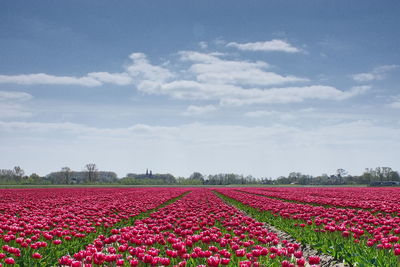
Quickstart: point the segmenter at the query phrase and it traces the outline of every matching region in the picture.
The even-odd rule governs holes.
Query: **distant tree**
[[[362,175],[361,175],[356,178],[356,183],[359,184],[368,184],[372,182],[377,181],[377,180],[375,176],[374,171],[373,169],[365,168],[365,170]]]
[[[381,167],[381,171],[382,179],[385,181],[389,181],[391,177],[391,173],[394,171],[389,167]]]
[[[0,169],[0,183],[5,184],[12,183],[14,180],[14,171],[10,169]]]
[[[34,184],[38,184],[42,183],[42,177],[41,177],[37,174],[36,173],[32,173],[29,177],[29,179],[28,179],[30,183]]]
[[[291,172],[288,177],[288,182],[291,183],[300,183],[300,179],[303,175],[299,172]]]
[[[345,183],[343,181],[343,178],[347,175],[347,171],[343,170],[345,169],[340,168],[338,170],[337,168],[336,174],[339,180],[339,183],[341,184]]]
[[[89,183],[94,183],[97,177],[97,172],[98,170],[96,164],[92,163],[90,163],[85,166],[85,168],[86,176]]]
[[[309,175],[306,175],[302,174],[298,179],[298,183],[302,185],[306,185],[310,184],[311,180],[312,182],[313,177]]]
[[[366,169],[366,172],[370,174],[372,177],[372,178],[371,182],[380,181],[387,181],[391,179],[391,174],[392,176],[393,170],[389,167],[376,167],[375,169],[369,168],[371,169]]]
[[[25,173],[23,169],[19,166],[15,166],[13,170],[13,174],[14,178],[18,183],[21,182],[23,177]]]
[[[19,166],[15,166],[13,170],[14,171],[14,175],[17,176],[21,177],[25,174],[23,169]]]
[[[177,177],[179,178],[176,178],[176,183],[182,185],[200,185],[204,183],[200,180],[196,180],[188,178],[181,177]]]
[[[400,176],[398,172],[394,171],[393,170],[390,174],[390,180],[393,181],[400,181]]]
[[[197,172],[195,172],[191,175],[190,175],[189,179],[196,180],[200,180],[198,181],[204,182],[204,177],[201,173]]]
[[[347,171],[343,170],[345,169],[340,168],[338,169],[337,169],[336,173],[338,177],[343,177],[347,175]]]
[[[261,180],[261,184],[273,184],[273,182],[272,178],[264,177],[266,178],[262,178]]]
[[[118,180],[117,174],[115,172],[109,171],[98,171],[97,174],[97,182],[106,183],[116,183]]]
[[[276,184],[290,184],[290,179],[284,176],[281,176],[277,178],[274,182]]]
[[[70,182],[72,173],[70,168],[68,167],[63,167],[61,170],[61,172],[63,176],[64,182],[67,184],[71,183]]]

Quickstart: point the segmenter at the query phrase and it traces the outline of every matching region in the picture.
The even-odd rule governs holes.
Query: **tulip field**
[[[40,189],[0,189],[0,266],[205,266],[399,266],[400,244],[400,217],[399,188],[254,188],[74,188]]]

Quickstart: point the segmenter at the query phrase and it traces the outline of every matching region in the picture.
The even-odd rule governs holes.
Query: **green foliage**
[[[138,174],[128,173],[126,177],[121,179],[120,180],[119,182],[123,184],[135,184],[146,185],[146,184],[150,185],[171,184],[176,184],[176,179],[173,175],[169,174],[152,174],[151,170],[150,172],[146,171],[146,174]]]
[[[207,180],[203,183],[209,185],[220,185],[239,184],[260,184],[261,181],[251,176],[247,176],[245,177],[242,175],[234,174],[230,173],[232,174],[225,174],[209,175]]]
[[[118,179],[116,172],[106,171],[98,171],[94,168],[92,173],[88,176],[88,171],[72,171],[69,167],[64,167],[59,171],[50,173],[44,177],[34,174],[28,176],[24,175],[24,171],[17,166],[13,169],[0,169],[0,185],[17,185],[70,184],[110,184],[133,185],[254,185],[259,184],[282,185],[331,185],[335,186],[363,184],[361,185],[368,185],[380,182],[387,182],[386,186],[390,185],[388,181],[400,182],[400,174],[388,167],[378,167],[374,169],[366,169],[362,175],[358,176],[348,175],[346,171],[342,169],[338,169],[335,175],[330,175],[325,174],[315,177],[297,172],[290,173],[287,177],[281,176],[276,179],[266,178],[257,179],[251,176],[245,176],[231,173],[211,175],[206,176],[196,171],[187,178],[181,177],[176,178],[171,174],[153,174],[151,170],[143,174],[128,173],[125,178]]]

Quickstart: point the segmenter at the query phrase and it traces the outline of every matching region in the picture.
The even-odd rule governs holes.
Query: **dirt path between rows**
[[[303,252],[303,256],[307,259],[310,256],[319,256],[321,261],[320,264],[321,267],[346,267],[350,266],[350,265],[343,263],[337,261],[336,259],[329,255],[321,253],[318,251],[312,248],[307,244],[305,244],[301,243],[301,247]],[[264,228],[273,233],[277,234],[277,235],[280,239],[284,239],[289,241],[290,242],[299,242],[290,235],[278,229],[277,228],[266,223],[264,223]],[[247,216],[251,217],[251,216],[247,214],[244,212]]]
[[[320,257],[320,262],[319,266],[324,267],[348,267],[352,265],[348,265],[350,264],[340,262],[336,259],[330,255],[322,253],[317,250],[313,249],[310,245],[301,243],[301,247],[303,254],[304,258],[306,258],[306,259],[310,256],[316,256]],[[294,243],[298,243],[298,241],[293,237],[287,233],[267,223],[263,222],[265,228],[270,232],[277,234],[278,237],[282,240],[287,240],[290,242]],[[227,202],[223,199],[222,199],[225,203],[239,210],[245,214],[247,216],[253,218],[252,216],[248,214],[244,211],[237,207]]]

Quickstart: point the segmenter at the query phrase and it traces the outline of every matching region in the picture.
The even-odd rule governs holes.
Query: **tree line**
[[[111,171],[99,171],[95,163],[89,163],[84,166],[83,170],[79,171],[75,171],[68,167],[64,167],[60,170],[49,174],[45,176],[40,176],[34,173],[28,176],[20,166],[17,166],[12,169],[0,169],[0,184],[7,185],[7,184],[26,185],[33,184],[37,185],[44,184],[111,184],[134,185],[228,185],[235,184],[239,185],[248,184],[271,184],[278,185],[282,184],[315,185],[353,185],[357,184],[386,185],[393,182],[400,182],[400,176],[398,172],[393,170],[389,167],[385,167],[367,168],[362,175],[356,176],[348,174],[344,169],[338,169],[334,175],[323,174],[319,176],[314,176],[303,174],[299,172],[293,172],[286,176],[281,176],[275,179],[263,177],[259,178],[230,173],[226,174],[204,175],[199,172],[195,172],[188,177],[176,177],[171,174],[153,174],[151,170],[146,170],[146,173],[141,174],[129,173],[123,178],[118,178],[116,173]]]
[[[311,185],[350,185],[365,184],[370,185],[379,184],[379,182],[400,182],[400,177],[399,172],[393,170],[389,167],[377,167],[375,168],[366,168],[362,175],[351,175],[347,173],[344,169],[338,169],[335,174],[330,175],[324,174],[317,176],[306,175],[298,172],[294,172],[290,173],[287,177],[283,176],[277,178],[273,180],[271,179],[264,181],[264,183],[275,184],[288,184]]]

